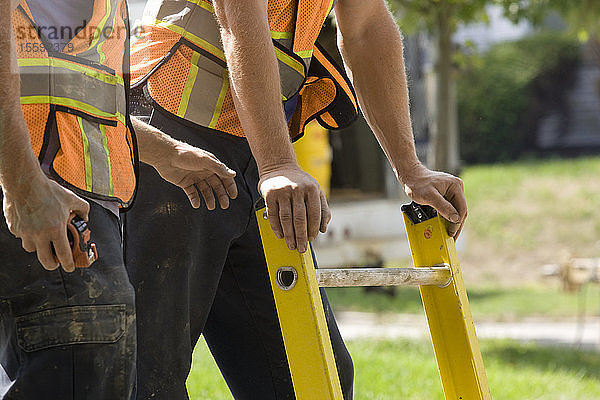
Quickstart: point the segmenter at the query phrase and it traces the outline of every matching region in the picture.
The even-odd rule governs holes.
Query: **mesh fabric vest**
[[[21,79],[21,104],[30,135],[32,147],[46,174],[78,193],[94,198],[119,202],[124,208],[131,204],[135,192],[137,155],[128,114],[129,64],[129,44],[127,7],[124,0],[94,0],[93,13],[88,23],[66,40],[68,44],[60,51],[40,33],[45,31],[37,26],[25,0],[12,14],[13,28],[16,40],[18,62]],[[45,27],[45,29],[62,29],[59,27]],[[60,7],[61,1],[53,6]]]

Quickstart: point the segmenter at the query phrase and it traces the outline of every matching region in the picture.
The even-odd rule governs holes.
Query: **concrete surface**
[[[588,317],[582,322],[575,320],[556,320],[533,318],[528,318],[520,321],[510,322],[484,321],[476,322],[476,331],[479,338],[508,338],[524,342],[534,342],[544,345],[569,346],[600,350],[600,317]],[[368,338],[375,338],[390,339],[397,338],[420,339],[428,339],[429,335],[425,316],[410,314],[394,315],[344,311],[335,313],[341,333],[345,340]]]

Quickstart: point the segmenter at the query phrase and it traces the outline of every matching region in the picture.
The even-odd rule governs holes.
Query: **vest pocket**
[[[84,192],[100,199],[112,200],[125,194],[119,192],[121,180],[133,175],[131,163],[132,155],[128,146],[118,145],[126,142],[127,128],[120,121],[98,118],[76,110],[57,106],[55,114],[56,126],[57,146],[51,156],[50,173],[54,176],[60,178],[80,192]]]
[[[20,348],[26,352],[31,352],[64,345],[102,343],[116,343],[124,335],[126,322],[126,306],[123,304],[108,305],[72,306],[40,311],[22,316],[16,317],[17,342]]]
[[[303,134],[305,125],[314,118],[326,129],[333,130],[345,128],[358,118],[358,107],[355,93],[351,83],[343,69],[342,70],[317,42],[313,50],[313,56],[307,78],[301,90],[296,109],[289,122],[290,134],[293,140],[299,139]]]

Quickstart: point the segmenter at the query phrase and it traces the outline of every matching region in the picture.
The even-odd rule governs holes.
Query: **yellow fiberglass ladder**
[[[454,239],[447,235],[447,224],[432,207],[419,205],[413,202],[402,207],[407,235],[415,268],[355,268],[315,269],[310,250],[303,254],[288,249],[284,240],[276,238],[270,227],[263,202],[257,206],[257,218],[292,378],[297,400],[343,400],[342,394],[319,291],[319,287],[419,285],[422,300],[426,314],[438,367],[446,400],[464,400],[491,399],[486,376],[454,243]]]

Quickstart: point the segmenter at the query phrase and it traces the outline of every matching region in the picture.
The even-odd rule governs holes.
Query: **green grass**
[[[461,176],[465,183],[465,190],[469,206],[469,216],[465,229],[470,232],[470,241],[488,245],[495,244],[493,250],[516,254],[541,247],[551,254],[559,255],[559,249],[578,253],[582,257],[589,257],[598,254],[600,249],[597,245],[600,234],[600,214],[597,209],[600,202],[600,157],[587,157],[589,158],[540,160],[487,166],[474,166],[465,168]]]
[[[221,400],[232,399],[229,390],[214,361],[203,338],[201,338],[195,348],[193,356],[193,362],[192,369],[188,377],[187,384],[189,395],[191,400]]]
[[[600,353],[561,348],[542,347],[534,344],[521,344],[513,341],[483,340],[481,346],[493,398],[503,400],[591,400],[600,398]],[[355,362],[355,400],[394,400],[399,399],[422,400],[443,399],[440,382],[431,346],[427,341],[393,340],[371,341],[366,340],[352,341],[347,344]],[[232,399],[205,345],[202,341],[194,352],[194,364],[188,383],[191,400],[228,400]]]
[[[579,293],[570,293],[560,290],[555,286],[540,286],[496,287],[486,286],[468,288],[468,295],[472,313],[475,319],[512,320],[530,316],[554,318],[573,317],[582,314],[587,316],[600,314],[600,288],[596,285],[587,284]],[[409,313],[422,314],[423,310],[418,289],[412,288],[399,287],[394,290],[394,297],[382,291],[372,292],[367,292],[362,288],[328,288],[327,293],[332,306],[337,310],[344,310],[391,313]]]

